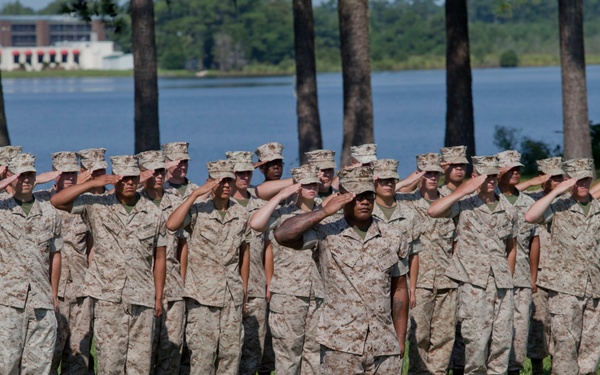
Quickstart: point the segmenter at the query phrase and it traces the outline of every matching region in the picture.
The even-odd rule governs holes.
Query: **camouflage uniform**
[[[56,339],[57,326],[49,273],[50,265],[49,254],[60,251],[64,245],[61,236],[61,221],[58,213],[48,202],[34,201],[28,216],[13,198],[5,198],[0,204],[0,339],[3,344],[0,350],[0,373],[9,375],[24,374],[50,374],[51,366]]]
[[[600,203],[592,198],[588,204],[592,205],[587,216],[571,196],[556,198],[544,214],[544,224],[552,224],[551,230],[552,250],[538,277],[538,285],[549,290],[549,308],[554,349],[553,358],[553,374],[592,374],[596,371],[600,358],[600,258],[597,244],[600,239]]]
[[[154,248],[166,246],[166,230],[161,211],[151,202],[145,199],[139,199],[129,214],[113,194],[96,196],[84,194],[76,198],[71,213],[82,215],[90,227],[94,242],[94,255],[86,276],[85,289],[86,294],[94,298],[94,317],[93,324],[94,338],[98,361],[98,374],[143,373],[147,374],[151,372],[152,342],[154,323],[155,293],[153,273]],[[116,162],[113,157],[113,170]]]
[[[506,241],[517,236],[517,217],[516,210],[503,196],[499,196],[498,204],[492,212],[478,195],[473,195],[453,205],[450,217],[459,215],[457,226],[457,246],[446,275],[451,278],[460,282],[458,317],[462,321],[461,332],[465,345],[465,374],[486,373],[507,373],[512,337],[512,330],[513,314],[512,276],[506,256]]]
[[[532,309],[530,319],[527,352],[528,357],[534,359],[543,359],[552,354],[552,346],[550,317],[548,309],[548,290],[538,286],[537,291],[532,297]],[[540,242],[540,254],[538,268],[538,274],[545,268],[551,249],[551,243],[550,224],[538,224],[537,229]],[[528,195],[535,201],[541,199],[546,193],[542,190],[536,190],[538,191],[524,192]]]
[[[186,217],[184,225],[191,233],[189,244],[188,263],[184,293],[186,300],[187,314],[186,339],[191,357],[191,374],[228,373],[238,373],[243,338],[242,321],[242,307],[244,295],[242,280],[239,271],[240,248],[245,246],[247,214],[244,207],[232,200],[223,219],[214,206],[213,199],[202,202],[194,203]]]
[[[421,231],[421,222],[418,216],[404,200],[403,194],[396,194],[395,199],[397,203],[396,208],[389,220],[387,218],[381,209],[378,204],[374,204],[372,215],[379,220],[388,224],[395,226],[405,234],[409,241],[408,254],[402,254],[404,255],[421,253],[422,248],[420,239]]]
[[[374,219],[363,240],[343,217],[336,216],[317,225],[314,230],[304,233],[304,248],[310,248],[318,241],[319,262],[325,289],[325,297],[321,311],[318,332],[318,340],[321,345],[321,373],[326,374],[359,373],[351,371],[365,371],[385,374],[400,373],[402,366],[402,360],[397,335],[393,324],[391,306],[391,277],[399,277],[408,273],[407,259],[404,255],[401,260],[397,254],[408,254],[408,247],[405,235],[395,227]]]
[[[317,340],[318,323],[320,311],[324,296],[323,283],[314,259],[314,247],[298,251],[278,244],[271,234],[270,238],[273,250],[273,262],[274,272],[270,284],[271,298],[270,303],[269,326],[272,334],[275,357],[275,371],[282,374],[319,374],[320,354],[320,346]],[[272,231],[285,220],[290,217],[303,213],[294,203],[275,210],[270,220],[270,230]]]
[[[58,290],[59,308],[57,319],[58,324],[56,345],[52,367],[52,373],[56,374],[59,367],[61,368],[61,374],[85,374],[88,369],[92,337],[91,323],[92,317],[92,302],[90,298],[85,296],[83,289],[88,266],[87,257],[87,246],[86,239],[89,231],[81,216],[62,211],[58,211],[61,217],[62,225],[62,235],[64,246],[61,255],[61,273]],[[34,197],[43,201],[48,201],[57,192],[53,189],[35,192]]]
[[[418,215],[422,224],[422,232],[420,238],[423,251],[419,253],[419,273],[416,288],[417,304],[415,308],[411,310],[411,328],[409,332],[409,374],[445,374],[450,361],[454,340],[457,304],[457,293],[458,283],[444,275],[452,259],[452,251],[455,227],[453,219],[433,218],[426,214],[429,204],[422,196],[418,190],[416,193],[399,195],[400,199],[406,201]]]

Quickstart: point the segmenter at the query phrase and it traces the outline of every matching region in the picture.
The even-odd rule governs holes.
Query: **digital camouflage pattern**
[[[518,236],[517,213],[513,206],[502,196],[498,196],[499,202],[492,213],[478,195],[473,195],[454,204],[449,217],[458,216],[457,231],[457,243],[455,252],[446,275],[455,280],[475,285],[481,288],[486,288],[489,274],[494,274],[494,281],[498,288],[513,288],[512,274],[509,268],[506,253],[506,240]]]
[[[286,294],[273,293],[270,302],[269,325],[272,337],[272,343],[275,356],[275,372],[282,374],[319,374],[320,360],[320,345],[317,339],[318,326],[320,311],[323,300],[322,298],[315,298],[303,297]]]
[[[365,344],[364,353],[360,355],[339,351],[333,350],[329,348],[323,347],[321,351],[321,365],[320,370],[322,375],[337,375],[364,374],[369,375],[400,374],[403,366],[403,358],[399,355],[378,355],[373,353],[376,352],[376,343],[370,340],[370,335]]]
[[[164,189],[166,193],[174,195],[179,198],[181,199],[181,201],[185,200],[192,192],[199,188],[199,186],[192,182],[186,179],[187,184],[185,192],[182,196],[174,185],[168,181],[166,181],[163,185],[163,189]]]
[[[255,154],[257,155],[259,163],[255,164],[256,167],[270,161],[277,160],[283,160],[284,158],[282,152],[284,147],[282,144],[275,142],[271,142],[260,146],[255,150]]]
[[[404,199],[403,194],[395,194],[396,208],[389,220],[387,218],[379,206],[375,202],[372,215],[380,221],[394,226],[404,233],[409,241],[408,254],[400,254],[401,258],[409,254],[417,254],[421,252],[422,248],[420,237],[422,229],[422,224],[419,217]]]
[[[172,143],[162,144],[161,148],[164,154],[165,158],[172,161],[187,160],[191,160],[188,153],[189,143],[187,142],[170,142]]]
[[[356,146],[351,146],[351,157],[358,161],[359,163],[366,164],[371,162],[377,159],[376,151],[377,151],[377,144],[363,144]]]
[[[532,300],[532,292],[531,288],[514,287],[513,292],[514,314],[513,323],[513,341],[509,361],[509,371],[518,371],[523,369],[525,359],[527,352],[527,347],[529,328]]]
[[[57,374],[59,366],[62,374],[84,374],[88,371],[92,341],[92,299],[89,297],[79,297],[74,300],[66,300],[63,298],[59,298],[59,312],[57,315],[57,336],[51,374]]]
[[[0,350],[0,373],[7,374],[29,373],[34,374],[50,372],[56,338],[57,325],[50,281],[50,253],[60,252],[63,247],[61,232],[61,221],[58,212],[47,202],[36,200],[27,216],[12,197],[0,201],[0,338],[4,344]]]
[[[467,157],[467,152],[466,154],[467,146],[453,146],[451,147],[444,147],[439,150],[442,156],[441,162],[451,164],[469,164]]]
[[[397,228],[374,219],[363,240],[344,218],[332,217],[332,220],[320,223],[312,230],[304,233],[304,242],[306,247],[314,246],[314,241],[318,240],[319,262],[325,282],[325,297],[320,318],[318,340],[324,347],[360,356],[365,354],[365,344],[368,335],[373,342],[373,350],[370,354],[374,356],[396,355],[401,353],[391,314],[391,278],[405,275],[408,271],[407,258],[398,254],[408,254],[407,238]]]

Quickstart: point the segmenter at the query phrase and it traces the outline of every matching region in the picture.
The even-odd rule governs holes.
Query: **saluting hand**
[[[206,183],[195,190],[194,193],[197,197],[202,196],[212,191],[213,188],[219,184],[222,180],[222,177],[218,179],[212,180],[208,180]]]
[[[107,185],[114,185],[123,178],[122,177],[122,176],[110,174],[107,174],[100,176],[90,180],[92,184],[93,187],[103,187]]]
[[[18,178],[20,174],[14,174],[0,181],[0,190],[5,190],[7,186],[9,186],[11,182],[12,182]]]
[[[343,194],[339,193],[335,193],[337,194],[327,202],[323,207],[323,209],[328,216],[333,215],[354,199],[355,195],[354,193],[347,193]]]
[[[77,180],[77,184],[81,184],[86,182],[92,179],[92,170],[85,170],[78,175]]]
[[[51,181],[56,179],[62,173],[59,171],[52,171],[48,172],[42,173],[36,176],[36,184],[43,184]]]
[[[571,188],[577,183],[577,179],[571,178],[567,178],[565,179],[560,184],[559,183],[553,191],[552,189],[552,193],[556,193],[556,197],[567,191]]]
[[[153,176],[154,172],[154,170],[150,169],[146,169],[148,170],[141,171],[139,179],[139,183],[141,184],[143,183]]]
[[[462,196],[467,195],[472,193],[476,191],[485,181],[487,179],[487,175],[479,175],[478,177],[472,178],[467,181],[463,183],[457,188],[455,192],[464,195]]]

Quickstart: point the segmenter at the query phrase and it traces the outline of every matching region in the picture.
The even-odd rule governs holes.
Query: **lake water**
[[[206,79],[159,79],[161,142],[190,141],[191,166],[190,179],[202,182],[206,177],[205,162],[223,158],[228,150],[252,150],[270,140],[285,144],[286,177],[298,163],[295,103],[293,77],[270,77],[264,78]],[[3,79],[5,102],[11,140],[14,145],[23,145],[25,151],[37,154],[38,171],[50,171],[50,154],[57,151],[76,150],[92,147],[106,147],[108,156],[133,153],[133,78],[75,78],[69,79]],[[495,124],[520,129],[520,134],[555,145],[562,144],[562,121],[560,71],[558,67],[539,68],[483,69],[473,71],[473,81],[477,155],[497,153],[492,137]],[[373,73],[372,78],[376,140],[379,158],[395,158],[401,161],[399,171],[403,177],[415,169],[415,156],[421,153],[438,151],[443,145],[445,124],[445,72],[441,70]],[[341,73],[318,75],[319,99],[324,148],[341,151],[343,114]],[[596,123],[600,122],[600,66],[587,66],[589,118]],[[256,173],[253,182],[261,182],[260,173]]]

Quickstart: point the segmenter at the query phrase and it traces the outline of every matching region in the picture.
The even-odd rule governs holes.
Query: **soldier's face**
[[[310,200],[314,200],[314,199],[318,194],[318,190],[319,184],[315,183],[311,183],[313,184],[305,184],[301,185],[301,190],[300,195],[301,193],[302,198]]]
[[[377,196],[384,197],[392,197],[395,193],[396,180],[393,178],[388,179],[377,179],[374,181],[375,189]]]
[[[269,181],[276,180],[280,180],[282,175],[283,167],[284,164],[282,159],[277,159],[268,162],[261,166],[261,170],[265,176],[265,179]]]
[[[426,171],[421,181],[421,186],[426,189],[428,190],[432,190],[437,188],[441,174],[440,172],[430,171]]]
[[[137,188],[139,181],[139,176],[123,176],[121,180],[118,181],[115,185],[115,190],[116,194],[128,198],[130,198],[135,196],[137,192]]]
[[[563,181],[564,181],[564,176],[562,175],[555,175],[551,177],[544,183],[543,187],[544,191],[548,193],[549,192],[553,190]]]
[[[106,169],[97,169],[92,171],[91,176],[92,178],[96,178],[102,176],[106,174]]]
[[[591,185],[592,179],[591,177],[586,177],[588,178],[579,179],[573,187],[572,189],[572,193],[573,197],[578,198],[586,198],[589,194],[589,189]]]
[[[152,175],[148,180],[151,185],[154,189],[161,189],[165,181],[166,169],[162,168],[160,168],[154,170]]]
[[[235,184],[236,189],[240,190],[244,190],[248,188],[250,184],[250,182],[252,178],[252,171],[243,171],[239,172],[235,172],[236,179]]]
[[[455,184],[459,184],[463,181],[466,176],[467,164],[449,164],[444,167],[445,169],[445,179]]]
[[[62,172],[59,176],[56,183],[57,189],[59,191],[65,188],[75,185],[77,181],[77,172]]]
[[[363,222],[369,220],[371,216],[374,205],[376,194],[372,192],[363,192],[363,193],[356,195],[354,199],[349,203],[344,206],[344,211],[345,215],[351,216],[354,220]]]
[[[185,178],[187,175],[189,164],[188,160],[180,160],[177,165],[174,166],[169,168],[169,174],[174,178],[178,179]]]
[[[498,180],[498,175],[487,175],[487,177],[483,184],[479,187],[480,192],[485,193],[483,194],[489,193],[493,193],[496,186],[497,186]],[[472,177],[478,177],[479,175],[475,173],[473,173]]]
[[[515,185],[519,184],[521,177],[521,167],[513,167],[501,175],[500,180],[499,179],[500,184],[505,185],[515,186]]]
[[[333,168],[329,168],[327,169],[321,169],[320,172],[321,172],[319,177],[321,183],[319,187],[319,190],[324,192],[329,190],[334,176],[334,170]]]
[[[229,199],[229,198],[231,194],[231,189],[235,181],[231,178],[223,178],[218,185],[215,186],[212,190],[213,197],[217,197],[221,199]]]
[[[21,194],[27,194],[32,192],[36,181],[36,172],[26,172],[20,174],[18,178],[11,183],[11,185],[14,189],[16,193]]]

